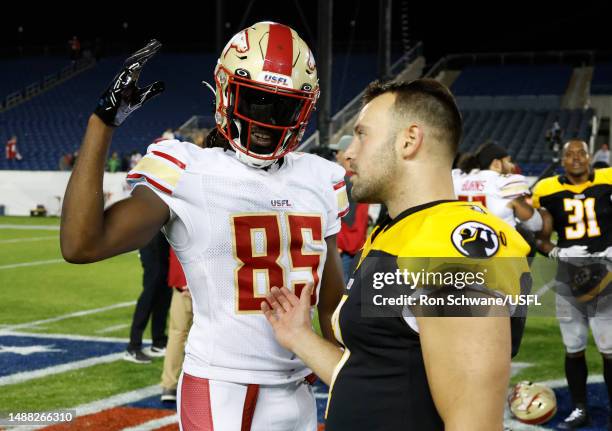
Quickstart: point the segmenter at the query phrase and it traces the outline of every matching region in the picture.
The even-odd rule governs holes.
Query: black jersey
[[[348,294],[343,297],[332,318],[336,338],[345,347],[345,351],[333,374],[326,416],[326,431],[421,431],[444,430],[444,425],[436,409],[428,384],[418,330],[416,323],[409,323],[401,314],[401,310],[392,310],[389,317],[364,317],[363,308],[369,281],[374,273],[395,271],[398,267],[398,258],[441,257],[462,258],[466,256],[485,257],[517,257],[525,261],[521,270],[529,271],[525,258],[530,248],[514,229],[479,206],[455,201],[442,201],[414,207],[376,227],[365,244],[359,264],[348,286]]]
[[[612,168],[594,170],[587,182],[577,185],[572,185],[564,175],[546,178],[537,183],[533,192],[533,204],[534,208],[544,207],[552,216],[554,221],[554,229],[558,235],[557,246],[564,248],[576,245],[586,245],[590,253],[601,252],[612,245]]]

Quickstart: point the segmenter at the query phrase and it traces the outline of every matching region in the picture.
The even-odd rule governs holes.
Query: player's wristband
[[[538,210],[534,209],[533,215],[527,220],[523,222],[523,225],[529,230],[535,232],[537,232],[541,230],[543,225],[543,220]]]

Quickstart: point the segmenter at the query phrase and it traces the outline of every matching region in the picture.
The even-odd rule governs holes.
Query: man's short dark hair
[[[439,136],[437,138],[447,144],[452,156],[456,153],[462,134],[462,118],[454,98],[452,94],[446,86],[433,79],[419,79],[409,82],[386,82],[374,81],[367,88],[363,98],[363,103],[366,104],[375,98],[386,93],[391,93],[395,95],[394,109],[396,114],[399,118],[411,114],[421,118],[438,131]]]

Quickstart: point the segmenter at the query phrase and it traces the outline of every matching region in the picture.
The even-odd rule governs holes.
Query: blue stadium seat
[[[24,158],[20,163],[9,163],[0,157],[0,169],[43,169],[56,170],[61,156],[78,149],[89,116],[99,95],[123,63],[123,57],[114,57],[101,60],[96,66],[39,96],[2,114],[0,121],[1,139],[7,140],[12,134],[18,135],[18,147]],[[166,91],[131,117],[115,132],[111,150],[124,154],[136,150],[141,152],[167,128],[177,128],[193,115],[207,116],[212,127],[214,99],[210,91],[201,84],[202,79],[212,81],[212,73],[218,56],[211,54],[171,54],[163,53],[151,60],[143,70],[140,82],[143,86],[155,80],[163,80],[166,85]],[[333,73],[333,113],[340,109],[376,77],[376,54],[338,54],[334,56]],[[308,125],[306,136],[316,131],[316,112]],[[19,61],[15,69],[21,70],[25,65]],[[4,73],[0,70],[0,77],[5,77]]]

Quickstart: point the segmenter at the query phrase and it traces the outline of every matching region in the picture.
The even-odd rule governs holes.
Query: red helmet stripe
[[[291,76],[293,56],[293,43],[291,30],[289,27],[279,24],[270,24],[268,37],[268,41],[265,59],[263,69],[265,71],[281,74],[287,76]]]

